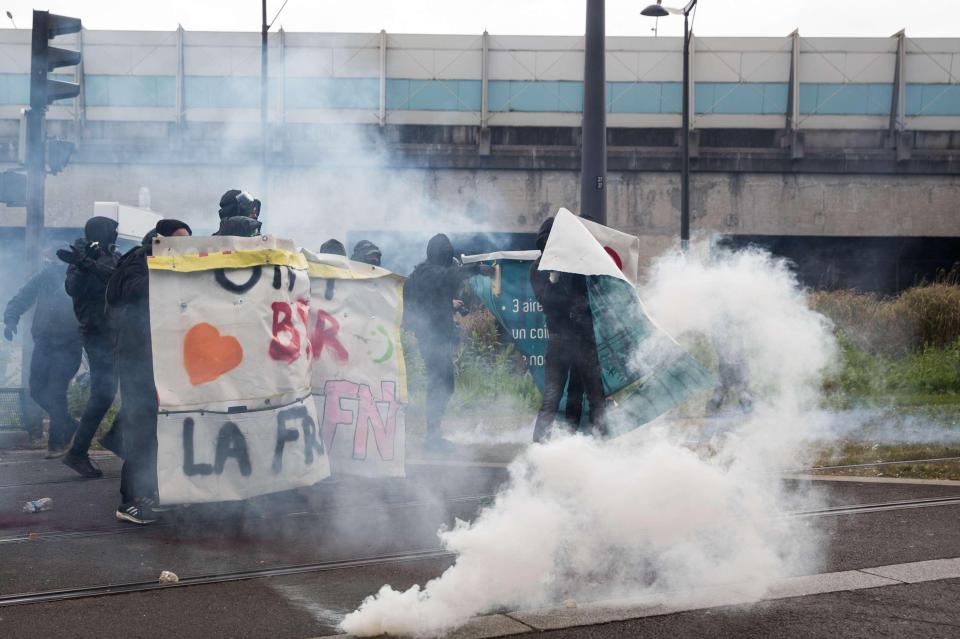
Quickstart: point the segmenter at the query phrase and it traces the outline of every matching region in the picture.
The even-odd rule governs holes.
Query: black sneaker
[[[116,518],[121,521],[126,521],[140,525],[146,525],[156,522],[157,518],[146,504],[128,503],[119,506],[115,514]]]
[[[66,443],[60,444],[52,443],[48,445],[48,451],[45,457],[47,459],[58,459],[64,456],[67,452],[69,445]]]
[[[103,477],[102,471],[85,455],[81,457],[68,452],[62,459],[62,463],[84,477],[93,479]]]
[[[174,509],[176,505],[168,504],[160,504],[157,497],[150,497],[141,499],[139,503],[149,508],[154,513],[160,513],[167,512]]]

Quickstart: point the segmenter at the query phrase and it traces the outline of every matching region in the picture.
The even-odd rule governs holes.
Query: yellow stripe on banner
[[[162,255],[149,257],[147,261],[149,268],[155,270],[165,270],[179,272],[193,272],[225,268],[246,268],[263,265],[272,265],[287,266],[298,269],[307,269],[308,264],[304,256],[298,252],[275,248],[233,251],[186,255]]]
[[[402,276],[396,274],[386,270],[370,266],[368,270],[357,271],[331,265],[308,261],[308,274],[312,277],[327,279],[349,279],[358,280],[371,279],[383,277],[391,277],[403,280]]]

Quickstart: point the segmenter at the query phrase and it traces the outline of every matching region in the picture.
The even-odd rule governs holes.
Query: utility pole
[[[605,97],[606,90],[605,77],[605,0],[587,0],[584,58],[583,110],[582,115],[580,213],[602,224],[607,222],[606,209],[607,199],[606,180],[607,159]]]
[[[691,35],[688,24],[689,14],[695,6],[697,0],[692,0],[684,10],[683,77],[682,131],[681,135],[682,151],[681,194],[681,226],[680,231],[681,247],[685,252],[689,243],[690,231],[690,156],[689,149],[690,127],[690,43]]]

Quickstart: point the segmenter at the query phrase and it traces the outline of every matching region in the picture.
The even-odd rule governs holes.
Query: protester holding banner
[[[545,359],[545,378],[541,406],[538,413],[533,438],[535,442],[544,441],[554,421],[569,379],[571,390],[576,396],[586,392],[589,412],[588,421],[592,430],[605,435],[604,412],[604,393],[585,276],[573,273],[541,271],[539,258],[530,268],[530,279],[535,296],[543,308],[549,334]],[[549,217],[540,227],[537,239],[538,249],[544,251],[555,219]],[[583,397],[577,396],[573,402],[578,408]],[[579,410],[570,412],[579,419]]]
[[[65,286],[72,299],[90,369],[90,396],[82,416],[70,450],[63,458],[63,463],[88,479],[102,477],[102,472],[89,459],[88,452],[92,439],[113,401],[117,387],[113,347],[113,328],[106,315],[104,302],[106,285],[119,260],[115,245],[117,237],[117,222],[109,218],[97,216],[89,219],[85,226],[85,237],[74,243],[70,250],[58,250],[59,259],[69,263]]]
[[[455,249],[445,234],[437,234],[427,244],[427,260],[416,267],[404,286],[405,313],[404,322],[416,335],[427,373],[427,435],[425,447],[429,451],[442,453],[451,452],[453,445],[442,437],[441,424],[445,408],[454,390],[454,378],[453,357],[459,340],[453,317],[456,297],[465,280],[475,274],[490,276],[494,271],[489,265],[481,264],[460,265],[454,258]]]
[[[190,227],[179,220],[165,219],[158,222],[155,229],[145,236],[141,245],[132,249],[123,256],[108,283],[105,297],[109,312],[117,327],[116,352],[119,383],[122,401],[118,419],[122,426],[122,454],[124,461],[121,473],[121,503],[116,512],[117,519],[139,524],[152,523],[155,519],[157,484],[156,456],[157,452],[156,428],[158,408],[156,387],[154,381],[150,325],[148,256],[152,254],[154,237],[188,236],[192,234]]]

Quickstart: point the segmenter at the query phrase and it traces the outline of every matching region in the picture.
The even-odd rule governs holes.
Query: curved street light
[[[690,232],[689,225],[690,220],[689,201],[689,139],[690,117],[689,108],[690,104],[689,85],[689,48],[691,35],[689,27],[689,16],[697,4],[697,0],[692,0],[682,9],[676,9],[662,6],[662,0],[657,0],[656,4],[649,5],[641,11],[641,15],[657,18],[665,17],[671,14],[678,15],[682,14],[684,18],[682,118],[681,149],[682,153],[681,172],[681,218],[680,231],[681,247],[685,251],[688,245]]]

